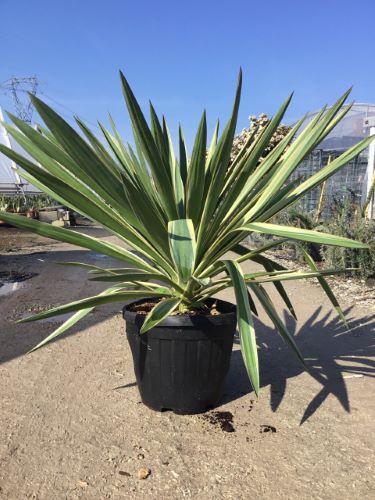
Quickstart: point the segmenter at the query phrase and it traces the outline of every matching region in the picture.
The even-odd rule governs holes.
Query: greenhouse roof
[[[369,129],[365,123],[365,119],[371,117],[375,117],[375,104],[365,103],[354,103],[352,107],[345,117],[341,121],[323,141],[318,147],[325,150],[332,149],[338,150],[343,149],[347,149],[369,135]],[[307,115],[306,121],[305,122],[299,133],[300,133],[318,112],[314,112]]]

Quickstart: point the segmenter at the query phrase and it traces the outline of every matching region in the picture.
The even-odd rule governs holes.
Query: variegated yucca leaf
[[[299,120],[284,139],[260,162],[292,99],[289,95],[268,125],[259,135],[254,132],[229,167],[230,154],[235,133],[241,93],[242,75],[240,71],[232,112],[220,135],[218,122],[208,139],[206,111],[202,115],[191,153],[187,149],[182,126],[179,127],[178,142],[179,150],[175,152],[165,116],[160,117],[150,103],[150,121],[146,119],[124,75],[119,75],[134,134],[132,145],[122,140],[113,120],[109,117],[110,129],[99,123],[103,138],[97,137],[83,121],[77,118],[77,130],[36,96],[29,96],[46,126],[36,129],[9,113],[13,125],[4,122],[4,127],[28,154],[28,159],[1,144],[0,150],[18,165],[19,174],[47,194],[104,227],[119,239],[117,244],[87,236],[71,229],[59,228],[5,212],[0,213],[0,219],[20,228],[101,253],[119,261],[118,267],[102,268],[78,262],[67,264],[85,267],[91,279],[111,283],[112,287],[93,297],[85,298],[21,320],[30,321],[70,312],[72,316],[36,347],[41,346],[64,332],[98,305],[137,298],[157,297],[158,301],[143,323],[142,332],[150,330],[177,308],[181,312],[203,306],[206,299],[229,287],[234,287],[237,304],[238,324],[245,364],[255,392],[259,392],[259,371],[252,313],[258,314],[255,297],[284,339],[302,361],[297,346],[281,321],[263,283],[271,282],[293,316],[295,312],[282,281],[316,278],[342,318],[342,312],[324,276],[334,274],[336,270],[319,271],[309,255],[304,255],[311,271],[286,270],[263,253],[289,240],[304,241],[355,248],[365,248],[362,243],[320,232],[271,224],[270,219],[336,172],[369,145],[373,138],[366,138],[303,182],[289,180],[301,161],[324,139],[351,108],[343,105],[350,92],[345,92],[331,108],[324,107],[295,139],[305,119]],[[251,250],[240,244],[252,231],[279,237],[262,246]],[[240,264],[247,261],[254,262],[261,270],[244,274]],[[231,250],[239,257],[231,261],[224,256]]]

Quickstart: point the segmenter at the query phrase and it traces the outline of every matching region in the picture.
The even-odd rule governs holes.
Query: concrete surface
[[[352,324],[349,332],[342,328],[319,289],[305,282],[286,284],[299,316],[297,324],[284,312],[286,320],[311,369],[311,374],[304,373],[263,314],[256,321],[261,369],[261,394],[259,400],[254,397],[242,364],[238,343],[234,347],[231,366],[221,406],[217,410],[232,414],[234,432],[225,432],[216,420],[214,412],[193,416],[179,416],[169,412],[157,413],[146,408],[140,401],[135,382],[130,351],[126,342],[120,304],[99,308],[67,334],[31,355],[23,355],[58,324],[49,322],[16,325],[13,320],[49,305],[55,305],[83,297],[100,290],[102,285],[88,281],[85,270],[56,265],[58,261],[83,260],[101,265],[111,264],[110,259],[63,244],[48,245],[45,240],[22,236],[21,253],[9,251],[3,238],[3,252],[0,256],[0,271],[14,269],[38,274],[10,295],[0,296],[0,499],[7,499],[166,499],[370,499],[375,498],[374,463],[374,317],[365,310],[354,306],[347,312]],[[151,469],[147,479],[138,479],[139,469]],[[87,229],[90,233],[108,238],[101,230]],[[230,290],[221,297],[234,300]],[[281,313],[284,307],[276,300]]]

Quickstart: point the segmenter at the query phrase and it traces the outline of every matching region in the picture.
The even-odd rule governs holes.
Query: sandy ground
[[[311,374],[304,373],[262,314],[256,322],[261,368],[262,391],[258,402],[251,391],[236,342],[222,403],[218,410],[232,413],[234,432],[227,432],[214,422],[213,412],[194,416],[179,416],[169,412],[157,413],[140,404],[119,304],[103,307],[88,316],[79,326],[46,347],[28,356],[23,355],[58,324],[49,322],[16,325],[13,320],[39,308],[81,298],[101,289],[101,285],[88,281],[84,270],[55,264],[62,261],[82,260],[101,265],[111,263],[110,259],[63,244],[45,245],[47,241],[9,229],[13,239],[11,247],[0,228],[0,271],[38,273],[12,294],[0,296],[0,499],[7,499],[181,499],[375,499],[374,462],[374,317],[368,310],[354,305],[348,311],[352,329],[344,331],[318,288],[303,282],[286,285],[300,317],[297,324],[284,312],[286,320],[311,368]],[[152,471],[147,479],[139,480],[137,474],[142,467]],[[99,229],[86,229],[91,234],[104,235]],[[233,301],[232,292],[227,292],[222,297]]]

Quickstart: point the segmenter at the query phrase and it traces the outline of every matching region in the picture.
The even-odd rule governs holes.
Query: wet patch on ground
[[[261,425],[260,428],[260,433],[276,433],[277,431],[276,427],[269,425]]]
[[[233,414],[228,411],[214,411],[210,413],[204,415],[203,414],[201,418],[211,424],[218,427],[224,432],[236,432],[233,423]]]
[[[10,270],[12,271],[0,271],[0,285],[6,283],[16,283],[25,281],[34,277],[37,276],[37,273],[28,273],[20,271],[16,271]]]
[[[15,271],[0,271],[0,297],[9,295],[19,290],[23,285],[25,281],[32,278],[38,274],[34,273],[28,273],[19,271]]]

